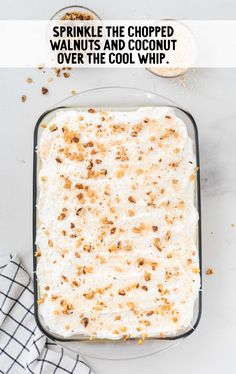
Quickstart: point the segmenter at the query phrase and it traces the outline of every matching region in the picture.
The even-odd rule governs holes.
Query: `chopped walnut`
[[[38,304],[42,304],[43,303],[45,299],[42,297],[37,300]]]
[[[208,268],[206,271],[206,275],[213,275],[214,273],[214,269],[212,268]]]
[[[168,230],[165,235],[165,240],[168,241],[169,241],[171,237],[171,233],[170,230]]]
[[[155,238],[153,242],[154,246],[161,252],[162,251],[162,247],[160,242],[160,238]]]
[[[91,252],[92,248],[92,246],[90,245],[84,245],[83,248],[84,251],[87,252]]]
[[[144,278],[146,281],[150,281],[151,279],[151,273],[145,271]]]
[[[93,147],[94,145],[95,144],[91,141],[88,142],[83,145],[85,148],[89,147]]]
[[[41,255],[41,251],[40,250],[36,250],[34,255],[36,256],[34,257],[40,257]]]
[[[61,212],[57,218],[57,220],[61,221],[64,220],[65,216],[66,218],[66,214],[62,212],[62,214]]]
[[[87,299],[92,299],[95,295],[95,291],[92,290],[87,293],[84,293],[83,296]]]
[[[41,90],[43,95],[47,94],[49,91],[46,87],[42,87],[42,89]]]
[[[57,130],[59,128],[54,124],[50,125],[49,128],[50,132],[53,132]]]
[[[128,198],[129,202],[134,203],[136,203],[136,199],[132,196],[129,196]]]
[[[86,328],[89,322],[89,318],[85,317],[81,319],[80,322],[85,328]]]
[[[69,178],[68,177],[65,181],[64,186],[62,186],[66,189],[70,189],[71,187],[72,182],[71,182]]]
[[[125,290],[121,290],[121,288],[118,292],[118,294],[122,296],[126,295],[126,294]]]

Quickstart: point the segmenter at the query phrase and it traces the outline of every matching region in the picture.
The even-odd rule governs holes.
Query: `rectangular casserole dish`
[[[197,166],[199,166],[199,149],[197,129],[194,119],[188,112],[174,105],[169,100],[155,94],[140,90],[117,88],[105,88],[92,91],[92,99],[91,96],[91,90],[68,99],[60,105],[56,106],[43,114],[39,119],[35,127],[34,140],[34,171],[33,192],[33,244],[34,254],[37,249],[35,244],[37,227],[37,212],[36,207],[38,195],[38,176],[39,168],[37,150],[38,142],[40,138],[41,130],[40,124],[46,123],[52,119],[57,111],[63,110],[63,111],[72,109],[81,110],[91,107],[101,110],[119,111],[123,110],[127,111],[134,110],[142,106],[167,106],[173,108],[177,116],[184,120],[189,135],[193,141],[194,145],[194,150]],[[37,268],[37,259],[34,255],[34,266],[35,310],[35,316],[38,326],[48,337],[61,341],[75,341],[88,340],[88,338],[83,336],[73,336],[69,338],[65,338],[51,332],[45,325],[39,313],[37,299],[38,301],[38,288],[36,272]],[[200,320],[202,300],[201,299],[201,290],[200,288],[198,298],[195,303],[193,319],[191,326],[177,335],[161,337],[161,336],[147,338],[150,339],[174,340],[185,337],[192,333],[196,328]],[[200,276],[201,278],[201,223],[200,200],[200,175],[198,171],[195,183],[195,205],[197,208],[199,216],[198,225],[196,236],[196,242],[198,250]]]

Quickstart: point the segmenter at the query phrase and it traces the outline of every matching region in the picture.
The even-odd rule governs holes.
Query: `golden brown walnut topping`
[[[35,251],[35,255],[34,253],[35,257],[40,257],[41,256],[41,252],[42,251],[39,250]]]
[[[155,232],[158,231],[158,226],[152,226],[152,230]]]
[[[78,143],[79,143],[79,137],[78,136],[74,136],[71,140],[73,141],[71,142]]]
[[[161,252],[162,251],[162,247],[160,242],[160,238],[155,238],[153,242],[154,246]]]
[[[214,273],[214,269],[212,268],[208,268],[206,271],[206,275],[213,275]]]
[[[76,210],[76,215],[79,216],[83,208],[82,207]]]
[[[123,177],[125,173],[124,169],[121,169],[117,171],[116,176],[118,178],[122,178]]]
[[[83,145],[85,148],[89,147],[93,147],[94,145],[95,144],[91,141],[88,142]]]
[[[65,181],[64,186],[62,186],[66,189],[70,189],[72,183],[70,179],[68,177]]]
[[[100,171],[101,175],[107,175],[107,170],[105,169],[101,169]]]
[[[86,328],[89,322],[89,318],[85,317],[81,319],[80,322],[85,328]]]
[[[77,270],[77,274],[78,276],[84,274],[84,275],[88,273],[92,273],[93,269],[93,267],[91,266],[79,266],[79,264],[76,268]]]
[[[88,293],[84,293],[83,296],[87,299],[92,299],[95,295],[95,291],[93,290],[89,291]]]
[[[80,162],[84,161],[84,157],[82,153],[78,153],[77,156],[77,160]]]
[[[79,183],[77,183],[76,185],[75,183],[75,188],[79,189],[83,189],[84,188],[83,184]]]
[[[132,196],[129,196],[128,199],[129,202],[132,203],[136,203],[136,199]]]
[[[48,88],[44,87],[42,87],[41,91],[43,95],[47,94],[49,92]]]
[[[118,292],[118,294],[122,296],[126,295],[126,294],[125,290],[120,289]]]
[[[143,265],[144,265],[145,261],[144,258],[140,258],[137,260],[138,266],[139,267]]]
[[[49,247],[53,247],[53,243],[52,240],[48,240],[48,243]]]
[[[89,108],[88,111],[90,113],[96,113],[96,110],[92,108]]]
[[[135,211],[133,210],[128,210],[128,215],[131,217],[135,215]]]
[[[69,21],[79,20],[83,21],[92,20],[93,18],[93,16],[87,13],[76,11],[72,11],[74,12],[66,12],[61,18],[61,20],[71,20]],[[56,69],[59,70],[61,69]]]
[[[42,297],[37,300],[38,304],[42,304],[43,303],[45,299]]]
[[[168,241],[169,241],[171,237],[171,233],[170,230],[168,230],[165,235],[165,240]]]
[[[90,245],[84,245],[83,248],[84,251],[87,252],[91,252],[92,248],[92,246]]]
[[[151,273],[145,271],[144,278],[146,281],[150,281],[151,279]]]
[[[79,287],[79,283],[75,280],[73,280],[72,283],[75,287]]]
[[[62,214],[61,212],[57,218],[57,220],[61,221],[64,220],[65,216],[66,218],[66,214],[62,212]]]
[[[57,163],[62,163],[62,162],[61,158],[57,157],[55,159]]]
[[[84,197],[83,193],[80,193],[76,196],[78,199],[79,200],[83,203],[85,201],[84,198]]]
[[[50,125],[49,128],[50,132],[53,132],[57,130],[59,128],[54,124]]]

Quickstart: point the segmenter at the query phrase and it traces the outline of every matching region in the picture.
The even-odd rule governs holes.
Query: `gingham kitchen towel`
[[[7,374],[29,373],[36,374],[59,374],[63,373],[74,374],[88,374],[92,373],[91,368],[83,361],[79,355],[73,355],[43,335],[36,325],[34,317],[33,290],[31,279],[22,266],[19,259],[16,255],[0,257],[0,373]]]

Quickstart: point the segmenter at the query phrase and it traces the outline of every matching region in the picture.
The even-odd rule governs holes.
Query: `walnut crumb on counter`
[[[206,275],[213,275],[215,273],[213,267],[212,269],[211,267],[206,270]]]

